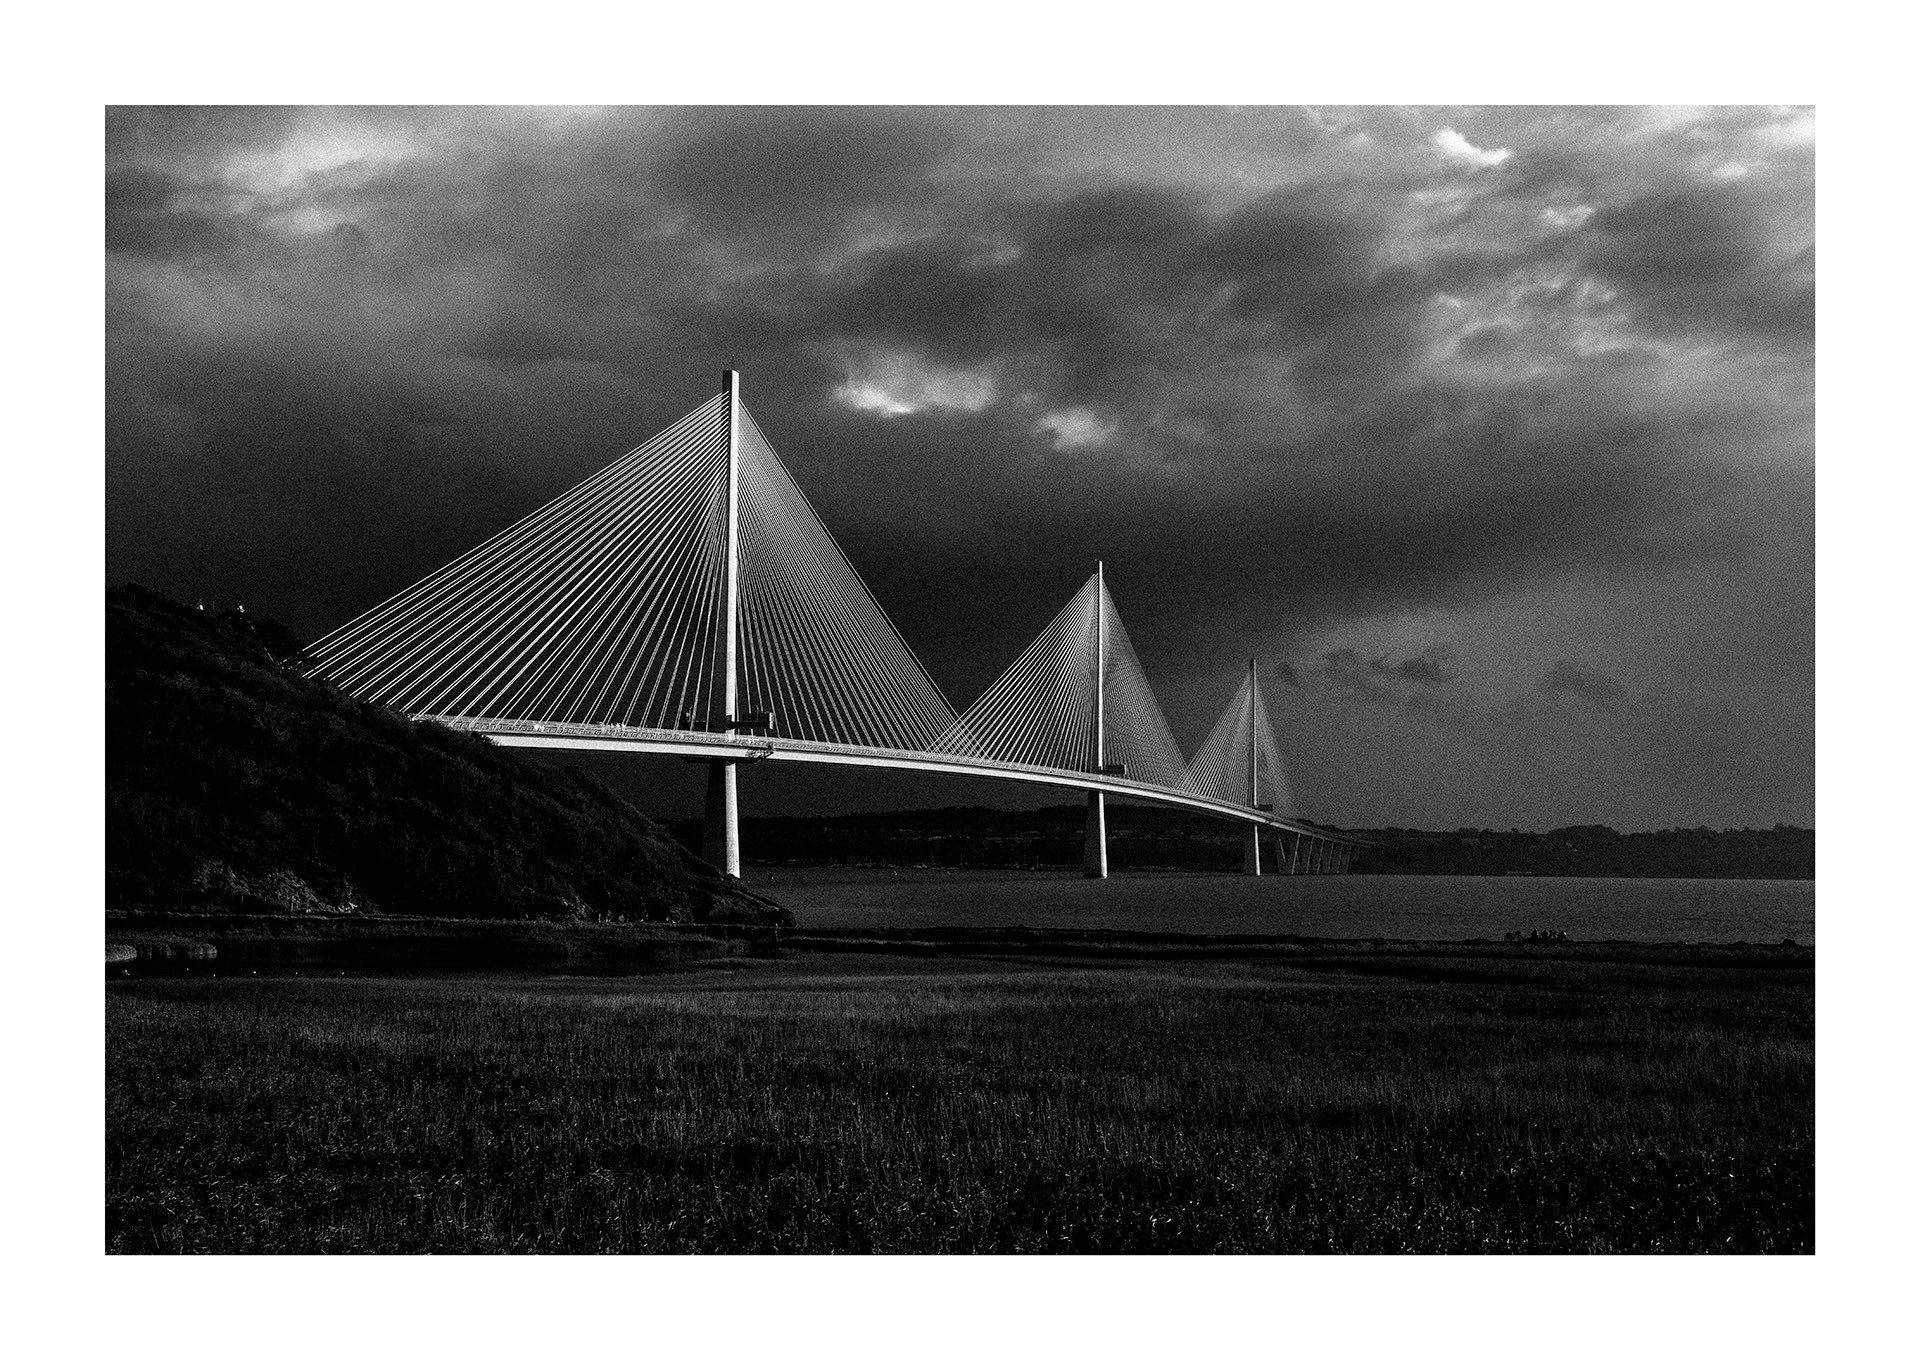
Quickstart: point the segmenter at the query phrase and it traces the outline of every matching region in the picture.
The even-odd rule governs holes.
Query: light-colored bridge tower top
[[[732,723],[738,715],[739,572],[740,564],[740,543],[739,522],[741,390],[739,372],[729,369],[723,372],[723,392],[727,399],[728,449],[727,455],[726,534],[723,683],[724,689],[723,722]]]
[[[1250,719],[1248,723],[1248,759],[1249,775],[1248,798],[1249,806],[1259,807],[1259,787],[1258,776],[1259,754],[1258,724]],[[1259,712],[1260,702],[1256,659],[1249,658],[1249,706],[1250,716]]]

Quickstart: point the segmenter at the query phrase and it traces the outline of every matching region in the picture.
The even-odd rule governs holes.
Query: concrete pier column
[[[732,733],[739,710],[739,598],[740,552],[739,513],[741,397],[739,372],[729,369],[722,373],[722,392],[728,407],[726,530],[722,599],[722,626],[720,666],[723,730]],[[737,794],[737,761],[718,760],[710,762],[703,831],[703,858],[731,878],[739,878],[741,870]]]
[[[710,761],[703,828],[703,858],[726,875],[738,879],[741,875],[740,841],[737,794],[737,762],[724,760]]]
[[[1243,874],[1260,877],[1261,865],[1259,834],[1260,827],[1257,823],[1247,825],[1243,861]]]
[[[1104,800],[1104,793],[1098,790],[1088,791],[1086,817],[1084,871],[1086,877],[1104,879],[1108,877],[1108,868]]]

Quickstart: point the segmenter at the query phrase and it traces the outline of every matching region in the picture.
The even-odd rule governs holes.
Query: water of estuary
[[[1814,943],[1814,882],[1807,880],[1736,880],[1361,875],[1301,877],[1142,872],[1092,882],[1069,872],[857,869],[772,869],[749,866],[746,881],[790,907],[802,928],[855,929],[952,927],[1074,929],[1424,940],[1501,939],[1507,932],[1564,931],[1571,940]]]

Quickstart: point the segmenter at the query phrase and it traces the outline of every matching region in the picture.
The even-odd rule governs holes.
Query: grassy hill
[[[109,591],[106,612],[106,829],[108,906],[296,913],[376,912],[484,918],[779,923],[792,919],[783,909],[730,883],[604,786],[580,772],[531,762],[472,736],[408,719],[302,675],[299,643],[283,628],[236,611],[214,615],[130,586]]]

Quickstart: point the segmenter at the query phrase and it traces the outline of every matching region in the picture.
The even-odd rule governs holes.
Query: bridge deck
[[[1225,818],[1267,826],[1334,844],[1360,845],[1354,838],[1269,812],[1155,784],[1087,772],[1014,764],[958,754],[915,752],[783,738],[754,737],[728,733],[510,719],[482,719],[418,713],[413,717],[474,733],[503,746],[552,749],[597,750],[639,754],[670,754],[692,759],[764,760],[871,767],[988,778],[1101,792],[1147,802],[1182,807]]]

